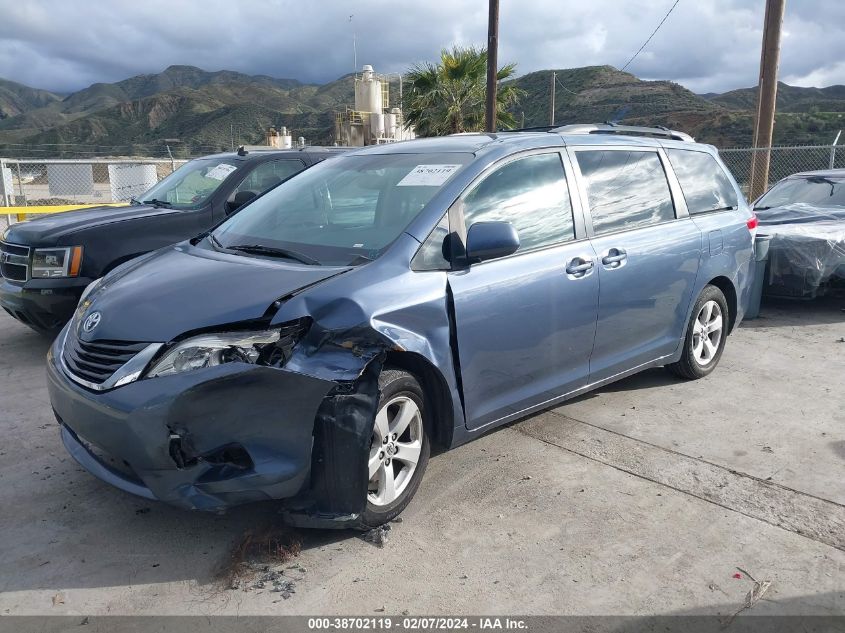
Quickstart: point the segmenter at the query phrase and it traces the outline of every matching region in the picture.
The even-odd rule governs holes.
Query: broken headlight
[[[307,328],[302,320],[281,327],[262,331],[216,333],[199,335],[177,343],[153,364],[146,377],[166,376],[232,362],[239,362],[272,366],[281,366],[286,362],[293,348]]]

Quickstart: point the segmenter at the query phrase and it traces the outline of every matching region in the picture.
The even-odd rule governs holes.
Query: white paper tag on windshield
[[[221,181],[225,179],[228,175],[237,169],[237,167],[229,164],[222,163],[209,170],[205,175],[205,177]]]
[[[441,186],[455,172],[463,166],[459,164],[431,164],[429,165],[418,165],[401,180],[397,184],[397,186]]]

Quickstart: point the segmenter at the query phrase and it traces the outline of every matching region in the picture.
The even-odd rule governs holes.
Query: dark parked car
[[[828,294],[845,294],[845,169],[798,173],[781,180],[755,202],[754,208],[759,220],[759,234],[771,236],[764,290],[767,295],[809,299]]]
[[[214,155],[190,161],[165,178],[128,207],[100,207],[52,215],[10,226],[0,239],[0,305],[15,318],[37,331],[53,336],[70,318],[85,287],[119,265],[139,255],[194,236],[208,230],[246,202],[307,167],[339,153],[343,149],[310,147],[305,149],[243,151]]]
[[[448,448],[469,441],[490,429],[646,368],[665,365],[684,378],[705,377],[717,366],[728,335],[742,319],[749,295],[754,218],[712,147],[696,144],[687,135],[655,129],[571,125],[551,132],[462,135],[366,148],[319,164],[254,201],[208,234],[130,261],[91,285],[47,357],[49,392],[67,451],[90,472],[125,491],[191,509],[214,510],[261,499],[286,499],[288,521],[308,525],[369,527],[386,522],[401,512],[419,486],[433,442]],[[633,131],[655,135],[656,139],[621,135]]]

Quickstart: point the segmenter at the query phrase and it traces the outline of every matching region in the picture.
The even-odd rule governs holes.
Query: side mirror
[[[520,245],[518,233],[514,226],[508,222],[500,221],[492,221],[488,222],[477,222],[471,225],[467,233],[466,256],[470,262],[484,261],[510,255],[517,251]]]
[[[246,204],[256,197],[257,197],[255,192],[247,190],[243,190],[236,193],[232,201],[227,205],[230,212],[233,212],[242,206]]]

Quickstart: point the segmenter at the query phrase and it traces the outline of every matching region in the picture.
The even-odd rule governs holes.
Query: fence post
[[[2,206],[7,207],[12,206],[10,202],[10,197],[13,192],[7,191],[6,172],[6,161],[7,160],[0,158],[0,201],[2,201]],[[7,214],[7,227],[12,224],[12,214]],[[9,185],[11,185],[11,176]]]
[[[829,169],[834,169],[835,162],[835,158],[836,146],[841,134],[841,129],[837,134],[832,144],[830,152]]]
[[[11,195],[11,192],[7,192],[6,187],[6,181],[5,177],[6,171],[6,163],[5,159],[0,158],[0,201],[2,201],[2,206],[12,206],[9,202],[9,195]]]
[[[16,162],[19,188],[20,194],[23,200],[23,206],[28,206],[25,193],[23,189],[23,184],[21,172],[21,165],[20,160]],[[25,214],[17,214],[18,221],[24,221],[26,218]]]

